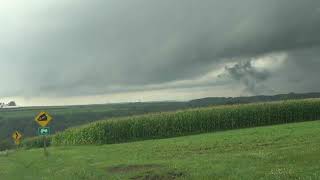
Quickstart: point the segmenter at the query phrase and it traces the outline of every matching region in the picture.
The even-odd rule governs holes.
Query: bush
[[[40,136],[38,137],[34,137],[23,140],[21,146],[28,149],[29,148],[40,148],[44,147],[44,140],[42,136],[40,138]],[[51,145],[52,137],[53,136],[47,136],[46,139],[46,145],[49,146]]]

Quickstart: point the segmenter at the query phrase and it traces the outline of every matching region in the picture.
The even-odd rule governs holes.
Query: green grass
[[[320,121],[313,121],[283,125],[236,130],[214,133],[159,140],[151,140],[131,143],[95,146],[83,146],[53,147],[49,148],[50,155],[47,160],[43,155],[42,149],[21,150],[17,152],[10,152],[8,156],[0,155],[0,179],[33,179],[127,179],[131,178],[142,179],[169,179],[173,177],[180,179],[302,179],[320,179]]]

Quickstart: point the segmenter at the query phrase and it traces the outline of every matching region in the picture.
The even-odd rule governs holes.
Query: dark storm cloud
[[[241,1],[235,0],[197,0],[130,0],[54,1],[33,1],[25,8],[21,14],[9,11],[0,15],[0,22],[5,28],[0,31],[0,60],[3,72],[11,76],[0,78],[2,85],[7,87],[0,90],[0,95],[7,96],[26,96],[53,95],[60,96],[100,94],[117,91],[142,90],[149,86],[160,88],[168,87],[168,83],[200,77],[208,72],[216,69],[225,63],[233,61],[239,62],[245,58],[249,58],[275,52],[287,52],[290,56],[289,61],[299,67],[310,66],[310,59],[318,62],[319,52],[315,50],[320,44],[320,0],[245,0]],[[255,85],[273,78],[273,74],[257,71],[252,67],[248,67],[244,64],[227,69],[233,78],[245,83],[249,91],[256,93],[260,88]],[[310,54],[297,54],[293,52],[310,50]],[[182,87],[199,85],[199,83],[184,83]],[[217,82],[207,81],[208,85],[215,85]],[[295,59],[305,59],[299,62]]]
[[[288,60],[284,67],[283,67],[273,74],[274,78],[274,86],[280,88],[278,89],[284,92],[285,91],[308,92],[320,92],[320,84],[318,83],[320,75],[320,47],[315,47],[317,48],[313,48],[307,49],[294,51],[288,54]]]

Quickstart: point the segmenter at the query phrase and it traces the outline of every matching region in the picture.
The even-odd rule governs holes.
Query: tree
[[[15,101],[12,101],[8,103],[8,106],[12,106],[10,107],[15,106],[16,106],[16,105]]]

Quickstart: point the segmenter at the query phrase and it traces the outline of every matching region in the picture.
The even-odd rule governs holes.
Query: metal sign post
[[[46,148],[46,136],[43,136],[44,148],[44,153],[45,157],[49,157],[47,156],[49,155]]]
[[[35,120],[41,127],[38,128],[38,134],[41,136],[43,136],[43,143],[44,153],[45,157],[48,157],[47,146],[46,142],[47,140],[46,136],[50,134],[50,128],[48,127],[44,127],[46,126],[54,119],[46,112],[41,112],[36,116]]]

